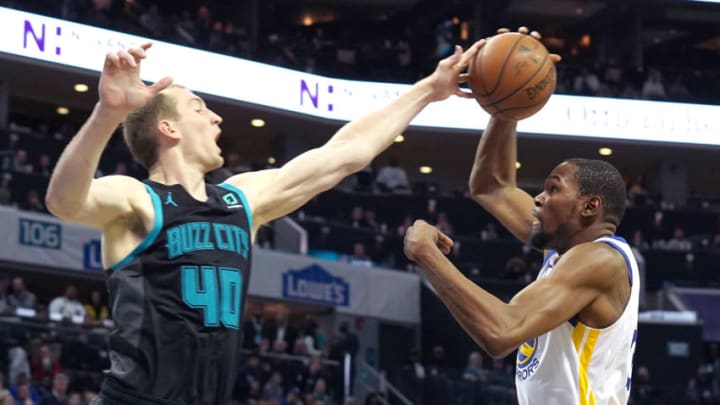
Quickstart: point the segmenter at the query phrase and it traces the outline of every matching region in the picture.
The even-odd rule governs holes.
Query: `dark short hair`
[[[575,174],[575,178],[578,184],[579,192],[581,196],[598,196],[602,201],[605,220],[618,226],[623,218],[626,206],[626,193],[625,184],[622,176],[618,170],[611,164],[603,160],[575,158],[565,161],[576,166],[577,170]]]
[[[148,171],[157,162],[158,156],[158,137],[156,133],[157,124],[160,120],[167,119],[179,119],[176,99],[171,95],[165,92],[160,92],[143,106],[129,114],[124,121],[123,130],[124,139],[134,159]],[[183,86],[176,85],[172,85],[167,88],[183,88]]]

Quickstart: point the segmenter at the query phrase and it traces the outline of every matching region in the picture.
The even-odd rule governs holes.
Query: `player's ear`
[[[581,215],[585,217],[589,217],[597,215],[599,213],[602,206],[602,201],[599,196],[595,195],[590,197],[584,201],[582,209]]]
[[[160,120],[157,125],[158,131],[161,134],[166,137],[174,139],[179,139],[179,134],[174,127],[173,123],[168,120]]]

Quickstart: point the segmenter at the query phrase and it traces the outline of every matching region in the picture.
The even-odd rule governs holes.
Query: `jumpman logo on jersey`
[[[168,192],[164,205],[172,205],[176,207],[178,207],[178,204],[174,202],[173,198],[172,197],[172,192]]]

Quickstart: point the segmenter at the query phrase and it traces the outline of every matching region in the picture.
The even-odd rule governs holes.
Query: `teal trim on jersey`
[[[240,189],[233,185],[228,183],[222,182],[224,183],[217,184],[217,186],[233,192],[239,196],[241,200],[248,219],[248,226],[251,233],[253,229],[252,222],[252,216],[250,210],[250,206],[248,202],[244,193]]]
[[[149,185],[145,184],[145,187],[152,200],[155,214],[155,219],[153,227],[150,233],[145,238],[131,253],[118,263],[111,267],[111,271],[114,271],[126,265],[136,258],[139,254],[150,246],[155,240],[161,231],[163,223],[163,218],[162,203],[160,198],[154,190]]]

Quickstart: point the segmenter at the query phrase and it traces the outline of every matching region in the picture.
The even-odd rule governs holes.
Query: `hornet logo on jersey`
[[[517,354],[517,378],[521,380],[525,380],[533,375],[539,366],[539,360],[536,356],[539,342],[537,337],[524,342],[518,349]]]
[[[229,208],[240,208],[242,207],[234,193],[229,193],[225,194],[221,197],[225,203],[228,209]]]

